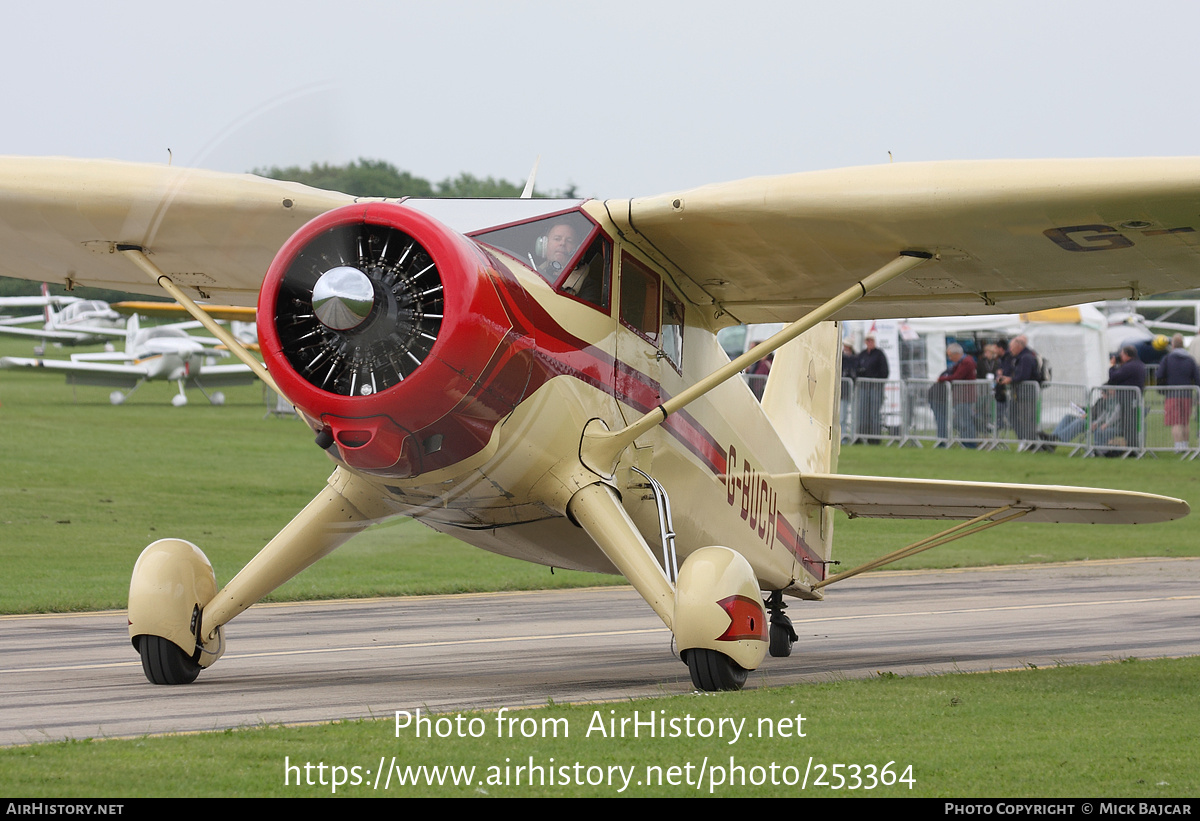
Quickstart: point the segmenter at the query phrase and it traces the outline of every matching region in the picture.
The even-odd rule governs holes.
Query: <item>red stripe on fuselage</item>
[[[561,327],[523,288],[505,267],[497,266],[507,295],[506,308],[518,326],[536,329],[537,346],[534,352],[535,362],[527,395],[556,376],[570,376],[593,386],[640,412],[649,412],[669,399],[657,381],[604,351],[574,336]],[[695,455],[724,483],[727,471],[727,452],[691,413],[681,410],[667,417],[663,425],[682,445]],[[808,545],[787,520],[782,512],[775,512],[776,536],[815,578],[825,578],[825,566],[819,555]]]
[[[531,393],[556,376],[566,375],[580,380],[612,396],[619,401],[643,413],[651,411],[668,399],[659,382],[604,351],[574,336],[560,326],[497,259],[495,268],[500,275],[501,293],[509,295],[504,308],[516,325],[525,329],[536,329],[535,365],[527,393]],[[665,420],[664,427],[683,445],[706,464],[712,472],[723,479],[726,467],[725,451],[694,417],[685,411],[680,411]]]
[[[780,511],[776,515],[776,537],[802,564],[809,573],[819,580],[825,579],[825,564],[789,523]]]

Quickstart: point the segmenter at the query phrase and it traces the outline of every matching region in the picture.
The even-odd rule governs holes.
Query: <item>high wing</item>
[[[681,193],[606,203],[609,213],[643,251],[676,270],[690,299],[742,323],[794,320],[906,250],[929,252],[936,258],[859,300],[834,318],[873,318],[1018,312],[1107,298],[1132,297],[1197,287],[1200,273],[1200,158],[911,163],[824,171],[711,185]]]
[[[852,517],[915,519],[970,519],[1004,507],[1026,512],[1021,521],[1036,522],[1102,524],[1141,524],[1171,520],[1188,514],[1188,505],[1181,500],[1145,493],[1091,488],[911,479],[833,474],[806,474],[801,476],[802,486],[822,504],[840,509]]]
[[[689,298],[734,322],[787,321],[796,318],[906,250],[933,252],[937,257],[843,310],[838,318],[974,314],[1032,310],[1102,298],[1127,297],[1194,287],[1200,275],[1200,159],[1194,158],[912,163],[815,172],[710,185],[682,193],[604,203],[628,240],[675,271]],[[0,275],[159,294],[158,288],[116,251],[120,243],[144,248],[164,274],[203,295],[239,305],[254,305],[262,276],[275,252],[308,218],[356,200],[348,195],[251,176],[121,162],[44,158],[0,158]]]
[[[237,305],[255,305],[264,273],[281,245],[306,221],[330,209],[354,202],[351,196],[253,176],[132,163],[51,158],[0,158],[0,275],[102,287],[159,295],[162,289],[117,251],[118,244],[143,247],[154,262],[178,284]]]

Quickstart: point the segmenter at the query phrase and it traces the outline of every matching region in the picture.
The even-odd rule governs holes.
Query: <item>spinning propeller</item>
[[[276,305],[275,321],[284,354],[290,365],[314,387],[344,396],[369,395],[402,382],[426,359],[442,324],[444,303],[442,279],[428,252],[409,235],[392,226],[355,223],[333,227],[304,248],[291,263],[283,277]]]

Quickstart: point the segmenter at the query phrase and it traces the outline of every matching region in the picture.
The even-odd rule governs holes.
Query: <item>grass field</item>
[[[205,550],[223,583],[320,490],[332,466],[299,420],[268,418],[259,387],[230,389],[225,407],[212,407],[196,392],[187,408],[171,408],[172,385],[148,383],[123,406],[109,405],[107,388],[67,387],[61,377],[0,370],[0,420],[5,425],[0,492],[0,553],[8,572],[0,593],[0,613],[123,608],[132,565],[143,546],[164,535],[188,539]],[[400,519],[367,531],[278,590],[271,599],[322,598],[552,587],[618,583],[620,579],[529,565],[470,548],[410,521]],[[844,450],[839,469],[848,473],[1106,486],[1175,495],[1200,505],[1200,470],[1171,458],[1126,461],[1068,458],[1063,455],[942,451],[855,446]],[[1200,530],[1186,521],[1136,528],[1010,524],[907,560],[897,567],[937,567],[1154,555],[1200,555]],[[838,519],[836,557],[845,569],[936,531],[930,523]],[[29,355],[29,343],[2,340],[0,355]]]
[[[227,796],[633,796],[954,797],[1122,797],[1148,799],[1200,795],[1194,740],[1200,732],[1200,701],[1194,697],[1200,659],[1193,658],[909,679],[885,673],[872,679],[594,705],[558,705],[506,714],[517,721],[501,738],[495,713],[450,716],[418,738],[412,725],[397,732],[395,718],[296,728],[272,728],[120,741],[55,743],[0,750],[0,794],[46,797]],[[372,787],[381,759],[420,779],[430,777],[429,767],[471,769],[467,785],[441,770],[445,783],[399,786],[394,770],[390,788]],[[609,735],[609,719],[675,719],[664,727],[678,737],[638,737]],[[529,763],[543,780],[529,786]],[[723,718],[724,737],[714,735]]]

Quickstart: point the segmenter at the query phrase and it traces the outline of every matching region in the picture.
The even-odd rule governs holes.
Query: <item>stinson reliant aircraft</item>
[[[889,165],[747,180],[633,200],[368,200],[252,176],[106,161],[13,158],[0,161],[0,274],[170,295],[189,307],[193,297],[256,306],[263,364],[209,327],[296,406],[334,466],[326,487],[222,589],[199,547],[168,538],[146,547],[133,570],[128,629],[150,682],[188,684],[225,652],[225,623],[373,522],[405,514],[481,548],[545,565],[623,574],[668,627],[698,689],[737,689],[766,655],[789,655],[795,638],[783,597],[820,600],[825,587],[860,570],[830,573],[834,509],[861,516],[962,520],[941,533],[884,557],[876,565],[1011,520],[1134,524],[1185,516],[1182,500],[1122,491],[838,475],[840,319],[1029,311],[1097,299],[1139,296],[1200,286],[1200,159],[963,162]],[[734,323],[789,322],[784,330],[731,363],[717,344],[716,330]],[[771,351],[777,354],[760,403],[736,374]]]

